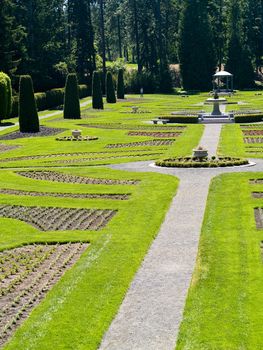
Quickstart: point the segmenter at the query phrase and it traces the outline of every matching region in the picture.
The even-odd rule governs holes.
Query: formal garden
[[[48,0],[26,1],[2,0],[0,9],[0,349],[7,350],[263,350],[263,64],[263,4],[261,0],[93,0]]]

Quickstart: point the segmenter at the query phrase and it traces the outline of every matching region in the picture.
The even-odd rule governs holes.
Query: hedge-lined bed
[[[211,158],[207,158],[201,161],[199,158],[187,157],[179,157],[175,158],[171,158],[162,160],[158,160],[155,164],[158,166],[165,167],[190,168],[214,168],[219,167],[238,166],[245,165],[249,164],[248,160],[240,158],[226,157],[221,157],[217,158],[213,157]]]

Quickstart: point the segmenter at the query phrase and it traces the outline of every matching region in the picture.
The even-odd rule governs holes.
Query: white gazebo
[[[233,74],[230,73],[226,71],[220,71],[213,75],[213,89],[215,92],[222,93],[232,93],[233,91]]]

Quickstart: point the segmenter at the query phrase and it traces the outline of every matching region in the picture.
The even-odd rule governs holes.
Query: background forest
[[[105,77],[106,69],[122,68],[126,62],[126,85],[129,92],[137,92],[140,86],[144,86],[146,92],[171,92],[172,80],[175,87],[180,85],[189,90],[211,90],[211,76],[219,67],[224,68],[235,75],[235,88],[250,88],[261,81],[263,46],[263,0],[97,0],[2,0],[0,11],[0,69],[12,76],[13,87],[17,87],[18,77],[22,74],[30,74],[33,78],[35,89],[41,91],[64,86],[67,72],[77,72],[80,83],[91,86],[91,78],[94,70],[101,70]]]

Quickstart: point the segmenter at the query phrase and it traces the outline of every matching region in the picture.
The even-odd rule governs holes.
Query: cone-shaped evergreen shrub
[[[102,109],[104,108],[103,103],[102,92],[101,88],[101,84],[99,72],[94,71],[96,72],[93,73],[92,92],[92,105],[94,109]]]
[[[106,99],[108,103],[116,103],[116,98],[114,86],[113,84],[113,80],[111,72],[107,72],[106,79]]]
[[[65,89],[64,106],[64,118],[67,119],[80,119],[81,117],[80,107],[79,96],[79,90],[77,78],[76,74],[69,74],[67,78]]]
[[[9,117],[11,113],[12,105],[12,92],[11,81],[9,77],[9,76],[2,72],[0,72],[0,121]]]
[[[120,99],[124,99],[125,97],[125,89],[124,84],[123,69],[120,69],[118,72],[117,90],[117,98]]]
[[[34,95],[33,84],[31,77],[32,76],[26,75],[20,77],[19,92],[19,123],[21,132],[27,132],[32,133],[39,132],[40,128],[39,127],[39,122],[37,109]]]

